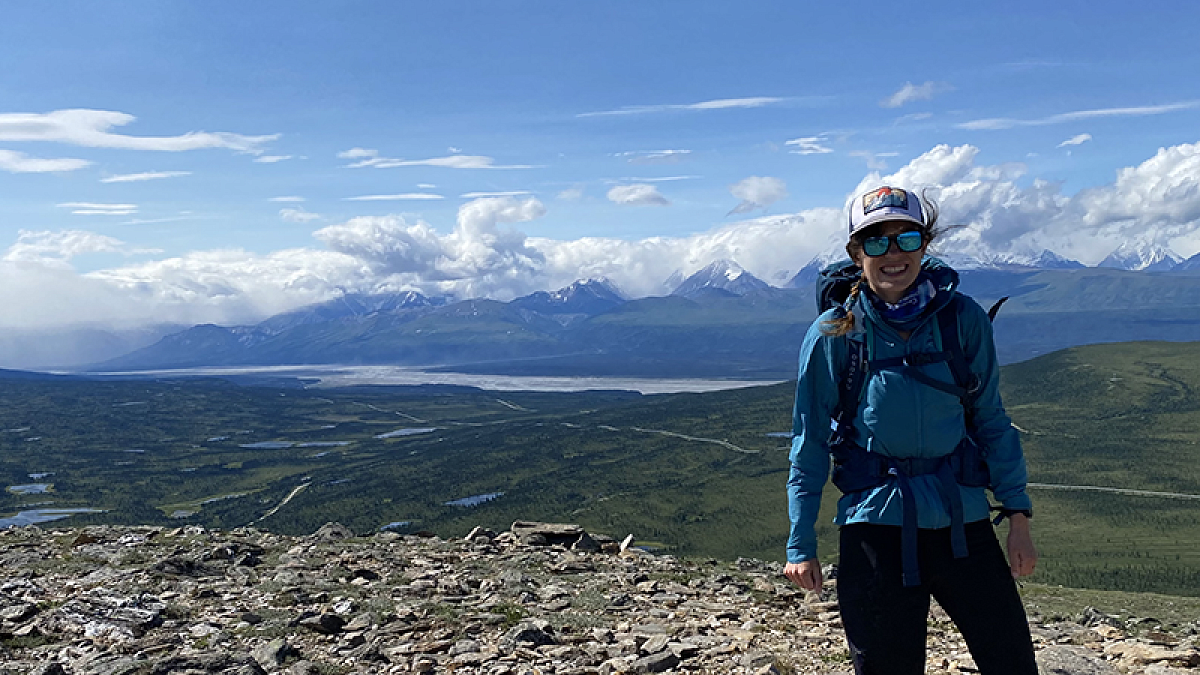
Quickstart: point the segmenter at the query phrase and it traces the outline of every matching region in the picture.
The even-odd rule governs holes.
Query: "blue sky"
[[[442,2],[75,2],[14,4],[0,29],[0,263],[0,326],[53,326],[75,322],[244,321],[348,291],[377,292],[402,289],[507,298],[588,276],[607,275],[633,296],[657,293],[672,270],[688,273],[719,257],[732,258],[774,284],[838,242],[841,206],[856,187],[881,177],[931,189],[960,230],[947,245],[975,257],[1051,249],[1093,264],[1125,240],[1168,246],[1184,257],[1200,252],[1200,50],[1193,48],[1200,12],[1196,3],[923,3],[920,8],[885,3],[679,2]]]

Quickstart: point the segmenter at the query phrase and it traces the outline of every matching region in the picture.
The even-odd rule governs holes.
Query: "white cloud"
[[[57,204],[57,207],[72,209],[72,214],[79,215],[129,215],[137,212],[137,205],[133,204],[114,204],[83,202],[68,202]]]
[[[89,161],[80,159],[67,158],[47,159],[31,157],[23,153],[8,150],[0,149],[0,170],[15,173],[35,173],[75,171],[93,164]]]
[[[625,177],[607,182],[631,183],[635,182],[640,183],[669,182],[698,179],[703,177],[696,175],[679,175],[677,176],[649,177]]]
[[[1061,142],[1057,147],[1060,148],[1071,146],[1077,146],[1089,141],[1092,140],[1092,136],[1086,133],[1082,133]]]
[[[427,190],[436,189],[438,185],[427,183],[419,183],[415,186],[419,189],[423,190]]]
[[[579,186],[565,189],[558,193],[557,198],[558,200],[567,201],[576,201],[581,200],[584,196],[584,189]]]
[[[859,187],[883,181],[925,190],[941,205],[943,223],[954,226],[941,244],[945,250],[985,258],[1007,252],[1039,252],[1043,247],[1093,265],[1121,244],[1129,241],[1171,246],[1173,242],[1200,244],[1196,236],[1200,229],[1200,142],[1160,149],[1155,156],[1136,166],[1119,170],[1115,183],[1084,190],[1071,196],[1063,195],[1059,184],[1036,178],[1025,188],[1015,182],[1026,171],[1024,165],[975,166],[978,149],[968,145],[953,148],[944,145],[935,147],[890,176],[868,176]],[[1186,255],[1195,250],[1179,250]]]
[[[674,111],[718,110],[736,108],[756,108],[775,104],[790,100],[786,98],[770,97],[749,97],[751,98],[719,99],[706,101],[690,104],[652,105],[628,106],[613,110],[577,114],[577,117],[588,117],[641,114]]]
[[[1092,119],[1110,117],[1132,117],[1157,115],[1192,109],[1200,107],[1200,101],[1191,101],[1163,105],[1098,109],[1068,112],[1037,119],[1025,120],[1009,118],[995,118],[974,120],[956,125],[960,128],[972,130],[1002,130],[1016,127],[1035,126],[1043,126]]]
[[[826,141],[823,136],[802,137],[786,141],[784,146],[794,146],[797,148],[788,152],[804,155],[817,154],[824,154],[833,153],[832,149],[824,145]]]
[[[354,159],[369,158],[378,156],[378,151],[374,149],[368,149],[359,147],[355,147],[337,154],[337,158],[350,159]]]
[[[257,163],[277,163],[291,159],[295,156],[289,155],[264,155],[255,158],[253,161]]]
[[[403,193],[401,194],[379,195],[366,195],[343,198],[343,201],[395,201],[418,200],[440,200],[445,198],[441,195],[429,193]]]
[[[867,151],[852,151],[847,154],[853,157],[857,157],[865,159],[868,169],[875,170],[886,170],[888,166],[886,158],[898,156],[898,153],[892,152],[875,153]]]
[[[907,81],[900,89],[880,102],[881,106],[887,108],[897,108],[914,101],[925,100],[930,100],[937,94],[953,90],[953,87],[946,83],[928,81],[920,85],[915,85]]]
[[[192,175],[190,171],[167,171],[165,172],[150,172],[131,174],[112,175],[101,179],[100,183],[113,183],[136,182]]]
[[[171,222],[176,222],[197,219],[197,216],[190,214],[190,212],[181,212],[179,216],[174,216],[146,219],[141,219],[135,218],[121,223],[124,225],[134,225],[153,224]]]
[[[730,191],[733,196],[741,201],[728,215],[746,213],[759,209],[764,209],[776,202],[787,197],[786,183],[782,180],[772,177],[751,176],[730,186]]]
[[[467,297],[488,296],[509,298],[535,290],[545,261],[542,254],[527,246],[525,234],[512,228],[500,228],[498,224],[523,222],[539,218],[545,213],[544,206],[535,198],[520,200],[510,197],[477,199],[459,207],[456,227],[450,235],[442,237],[424,220],[411,223],[399,216],[361,217],[317,231],[314,235],[334,251],[350,256],[368,266],[375,275],[386,277],[400,276],[448,292],[454,292]]]
[[[299,196],[281,196],[270,198],[267,201],[281,203],[296,203],[305,202],[306,198]]]
[[[280,135],[249,136],[226,132],[190,132],[179,136],[157,137],[138,137],[112,133],[111,128],[128,125],[136,120],[134,116],[120,112],[83,109],[70,109],[41,114],[10,113],[0,114],[0,141],[38,141],[57,142],[86,147],[109,148],[174,152],[210,148],[222,148],[254,154],[262,153],[262,145],[277,139]]]
[[[659,151],[628,151],[614,154],[615,156],[622,157],[626,157],[628,163],[642,165],[677,164],[691,154],[691,150],[661,150]]]
[[[279,214],[282,220],[293,223],[306,223],[321,219],[321,215],[310,212],[302,208],[285,208],[280,210]]]
[[[614,203],[632,206],[666,206],[671,203],[653,185],[641,183],[637,184],[615,186],[608,191],[607,198]]]
[[[131,248],[118,239],[83,230],[41,231],[20,230],[16,241],[5,253],[1,260],[8,262],[36,263],[64,268],[71,259],[80,255],[92,253],[114,253],[127,254],[157,252],[153,250]]]
[[[376,149],[355,148],[337,154],[339,158],[359,160],[343,166],[343,168],[392,168],[412,166],[428,166],[457,169],[523,169],[540,168],[534,165],[496,165],[493,157],[455,154],[449,156],[417,160],[409,160],[381,157]]]

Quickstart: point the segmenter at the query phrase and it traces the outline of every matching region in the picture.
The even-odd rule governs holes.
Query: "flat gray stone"
[[[1044,675],[1120,675],[1120,671],[1089,650],[1081,647],[1062,645],[1054,645],[1041,650],[1037,655],[1037,661],[1040,673]]]

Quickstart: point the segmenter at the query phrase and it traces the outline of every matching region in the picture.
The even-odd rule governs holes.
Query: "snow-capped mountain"
[[[801,288],[816,281],[821,271],[830,264],[847,258],[844,248],[837,248],[817,255],[805,265],[785,284],[784,288]]]
[[[605,278],[576,281],[569,286],[552,292],[540,291],[511,301],[513,306],[546,314],[580,314],[595,315],[624,303],[626,299],[613,282]]]
[[[740,296],[757,291],[769,289],[770,285],[751,274],[734,261],[728,260],[717,260],[685,279],[671,294],[686,297],[712,290],[723,291],[731,295]]]
[[[1185,260],[1171,270],[1173,271],[1187,271],[1200,270],[1200,253],[1198,253]]]
[[[991,261],[995,266],[1005,266],[1044,269],[1080,269],[1087,266],[1075,260],[1067,258],[1047,249],[1043,249],[1040,253],[1006,253],[995,256]]]
[[[1165,271],[1173,269],[1183,261],[1182,257],[1165,247],[1150,243],[1125,243],[1111,253],[1096,266],[1100,267],[1144,271]]]
[[[255,331],[267,334],[274,334],[298,326],[379,313],[427,307],[445,304],[445,298],[431,299],[416,291],[404,291],[399,293],[374,295],[358,294],[347,294],[329,301],[274,316],[253,327]]]

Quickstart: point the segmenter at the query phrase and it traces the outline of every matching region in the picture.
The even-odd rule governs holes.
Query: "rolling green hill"
[[[478,524],[502,529],[515,519],[568,520],[618,537],[632,532],[643,544],[687,555],[780,559],[787,530],[785,497],[788,439],[774,434],[790,430],[791,385],[711,393],[645,396],[625,392],[557,393],[498,393],[444,388],[306,390],[237,386],[219,381],[92,382],[0,379],[0,481],[20,489],[0,492],[0,517],[41,507],[99,508],[106,512],[74,515],[67,523],[109,522],[206,525],[225,528],[249,525],[298,535],[336,519],[363,533],[395,522],[400,530],[461,534]],[[1200,365],[1200,343],[1134,343],[1076,348],[1004,368],[1005,401],[1025,440],[1036,508],[1035,535],[1044,556],[1035,580],[1072,586],[1200,595]],[[833,559],[835,530],[829,523],[836,491],[829,489],[820,526],[823,556]]]

